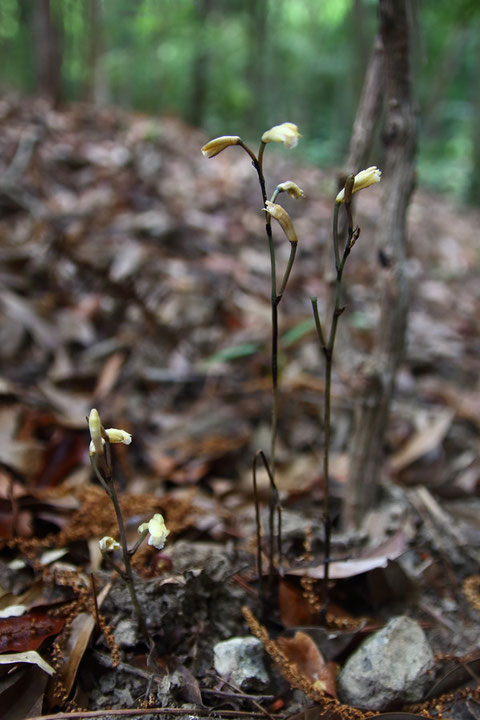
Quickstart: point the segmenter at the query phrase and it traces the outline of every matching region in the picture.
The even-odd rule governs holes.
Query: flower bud
[[[201,148],[201,151],[204,156],[208,158],[212,158],[221,152],[226,148],[230,146],[237,145],[241,142],[241,138],[238,136],[221,136],[210,141]]]
[[[111,552],[116,549],[120,549],[121,545],[115,540],[109,536],[104,536],[99,542],[99,547],[102,552]]]
[[[97,455],[103,454],[103,446],[104,442],[102,439],[102,429],[100,417],[98,412],[96,409],[92,409],[89,414],[88,421],[89,430],[91,438],[90,449],[90,455],[97,453]]]
[[[297,243],[297,238],[292,221],[285,209],[280,205],[267,201],[264,210],[278,221],[282,228],[288,240],[292,243]]]
[[[277,187],[278,192],[287,192],[292,198],[297,199],[305,197],[305,193],[297,184],[292,181],[287,181],[280,184]]]
[[[132,440],[132,435],[124,430],[119,429],[115,428],[110,428],[105,430],[109,440],[109,442],[113,444],[118,443],[122,443],[126,445],[130,444]]]
[[[373,184],[380,182],[382,173],[376,166],[371,166],[355,175],[352,191],[354,193],[360,190],[368,187]],[[345,191],[343,188],[338,194],[336,198],[336,203],[342,203],[345,199]]]
[[[274,142],[282,142],[288,148],[294,148],[298,143],[298,141],[301,136],[296,125],[292,123],[286,122],[272,128],[264,133],[261,138],[263,143]]]

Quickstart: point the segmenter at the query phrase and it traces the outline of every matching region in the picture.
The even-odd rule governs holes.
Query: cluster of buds
[[[88,418],[88,423],[91,440],[89,447],[89,451],[90,457],[99,456],[104,454],[104,447],[107,440],[111,444],[121,443],[127,445],[131,443],[132,439],[132,435],[124,430],[115,428],[103,429],[98,411],[95,408],[90,411]]]
[[[111,428],[107,429],[103,428],[98,411],[95,408],[90,411],[88,418],[88,425],[91,439],[89,446],[89,452],[92,463],[98,472],[97,459],[104,458],[106,442],[115,444],[120,442],[128,446],[132,440],[132,435],[124,430],[116,428]],[[164,547],[166,539],[170,532],[167,528],[162,514],[155,514],[149,521],[141,524],[138,528],[138,532],[146,537],[149,532],[148,544],[160,549]],[[121,548],[120,542],[109,536],[105,536],[99,542],[99,547],[103,555],[112,552]],[[142,537],[139,542],[143,541]]]
[[[270,142],[277,142],[282,143],[288,148],[295,148],[301,136],[296,125],[288,121],[271,128],[263,133],[261,140],[263,146]],[[297,236],[291,219],[286,210],[280,205],[276,203],[272,201],[267,201],[263,210],[270,216],[276,219],[279,223],[290,243],[297,244]],[[202,147],[201,151],[205,157],[210,158],[216,156],[229,146],[240,145],[253,157],[253,153],[248,149],[239,136],[220,136],[210,141]],[[278,185],[274,194],[274,199],[280,192],[286,192],[292,197],[296,199],[304,197],[304,193],[298,185],[290,180]]]

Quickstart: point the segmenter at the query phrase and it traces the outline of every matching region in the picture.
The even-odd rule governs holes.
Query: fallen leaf
[[[2,709],[2,720],[23,720],[30,717],[40,716],[42,712],[43,700],[49,676],[41,669],[32,665],[27,666],[23,664],[0,679],[0,705]]]
[[[82,612],[73,621],[70,628],[67,640],[63,649],[64,659],[64,663],[59,675],[68,695],[71,691],[80,664],[95,626],[96,620],[90,613]],[[107,596],[111,588],[111,583],[108,583],[97,596],[97,602],[99,609]]]
[[[319,618],[319,614],[305,598],[302,590],[288,581],[281,579],[279,586],[279,594],[278,598],[280,615],[283,625],[288,628],[305,625],[313,625],[317,624]]]
[[[293,638],[278,637],[277,642],[278,646],[285,654],[290,662],[294,664],[300,673],[309,681],[311,685],[316,691],[325,693],[335,698],[337,697],[336,688],[336,681],[337,667],[335,663],[326,663],[322,655],[314,641],[305,633],[301,632],[297,632]]]
[[[38,648],[46,638],[59,633],[63,626],[65,621],[62,619],[53,617],[49,615],[44,611],[34,610],[25,615],[8,617],[0,620],[0,652],[23,652],[32,651]]]
[[[448,409],[439,411],[436,416],[429,423],[414,434],[400,450],[395,453],[390,460],[390,467],[393,473],[397,473],[436,448],[442,443],[449,429],[455,415],[452,410]]]
[[[21,663],[25,663],[34,664],[50,675],[55,674],[55,671],[34,649],[26,652],[0,654],[0,665],[15,665]]]

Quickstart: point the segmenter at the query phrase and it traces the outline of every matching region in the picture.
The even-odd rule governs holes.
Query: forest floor
[[[174,118],[160,119],[82,104],[57,113],[42,102],[8,97],[0,100],[0,536],[3,540],[0,561],[0,702],[3,720],[18,720],[68,708],[187,707],[191,717],[216,709],[220,715],[289,715],[316,701],[314,717],[360,717],[312,688],[320,676],[334,695],[336,670],[324,660],[342,665],[359,641],[402,612],[420,621],[437,656],[429,698],[453,691],[450,704],[465,698],[457,717],[477,717],[474,690],[455,689],[476,673],[475,654],[480,645],[480,615],[461,589],[465,579],[478,572],[480,529],[480,354],[479,211],[455,207],[444,197],[416,190],[409,213],[408,271],[411,291],[408,343],[388,428],[382,495],[358,534],[341,532],[341,506],[348,475],[348,448],[365,369],[375,341],[381,273],[374,240],[381,205],[381,185],[359,194],[356,218],[362,232],[346,267],[345,300],[333,379],[332,501],[335,521],[329,628],[321,627],[316,586],[304,577],[322,577],[322,441],[323,369],[308,299],[315,294],[324,313],[331,282],[331,218],[335,175],[294,162],[283,146],[267,147],[265,172],[271,193],[276,184],[291,178],[305,190],[305,200],[281,199],[296,223],[299,247],[289,286],[280,306],[280,410],[277,479],[283,509],[282,564],[274,580],[268,619],[259,607],[252,460],[259,447],[268,450],[271,412],[269,259],[256,174],[239,147],[206,161],[199,150],[208,138]],[[114,446],[115,474],[132,543],[139,524],[162,511],[171,533],[162,552],[146,544],[135,556],[137,591],[159,654],[153,672],[146,645],[136,631],[124,582],[103,564],[97,541],[106,534],[118,537],[110,501],[90,470],[86,415],[97,406],[105,426],[123,428],[134,434],[131,446]],[[265,622],[272,639],[291,639],[295,628],[308,628],[304,647],[283,642],[285,662],[296,667],[304,685],[293,691],[272,665],[269,684],[242,692],[214,671],[213,648],[218,642],[250,633],[241,609],[244,605]],[[118,645],[112,654],[108,627],[92,615],[94,595]],[[287,262],[289,247],[279,231],[276,235],[279,266]],[[22,659],[17,653],[35,652],[57,670],[51,682],[36,655]],[[268,508],[269,478],[259,472],[259,496]],[[416,710],[435,713],[436,699]],[[23,606],[24,614],[12,617],[11,606]],[[268,538],[266,510],[262,512],[263,534]],[[312,657],[310,642],[324,654]]]

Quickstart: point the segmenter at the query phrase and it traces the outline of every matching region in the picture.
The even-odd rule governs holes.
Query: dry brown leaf
[[[453,420],[455,414],[451,409],[440,410],[436,416],[424,427],[414,434],[400,450],[394,454],[390,460],[390,467],[393,472],[397,473],[439,446],[445,437]]]
[[[63,685],[69,695],[71,690],[80,664],[95,626],[96,620],[90,613],[82,612],[73,620],[64,650],[64,665],[60,672],[60,677]],[[100,608],[111,588],[112,583],[108,583],[97,596],[98,607]]]
[[[324,692],[335,698],[337,697],[336,688],[336,676],[337,672],[335,663],[326,663],[320,651],[312,639],[305,633],[301,632],[297,632],[293,638],[278,638],[277,643],[282,652],[287,656],[288,660],[296,666],[301,675],[305,677],[315,689],[320,692]]]
[[[279,585],[279,594],[278,598],[280,615],[282,622],[285,627],[293,627],[305,625],[316,625],[319,618],[319,613],[314,610],[309,602],[305,599],[304,594],[301,589],[290,583],[282,579]]]

